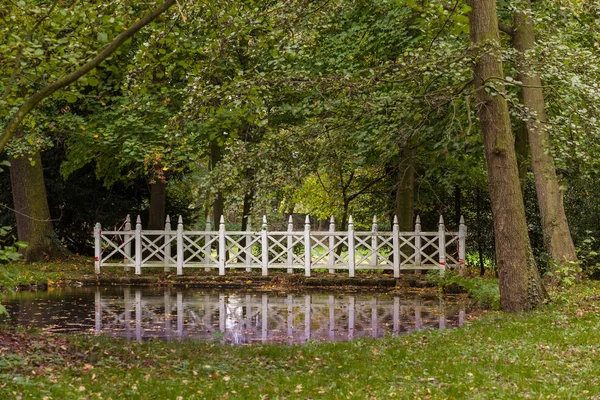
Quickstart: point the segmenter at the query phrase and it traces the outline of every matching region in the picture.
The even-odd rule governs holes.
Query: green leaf
[[[104,43],[108,41],[108,35],[104,32],[99,32],[97,36],[98,41],[102,43]]]
[[[94,77],[89,77],[87,81],[88,85],[93,86],[98,86],[100,82],[98,78]]]

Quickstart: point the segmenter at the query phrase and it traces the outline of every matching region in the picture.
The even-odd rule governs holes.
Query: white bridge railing
[[[178,222],[176,230],[172,230],[168,215],[164,230],[143,230],[139,216],[134,230],[128,216],[123,228],[104,232],[98,222],[94,227],[95,247],[95,271],[98,275],[104,266],[117,266],[135,270],[135,274],[141,274],[143,268],[162,267],[166,272],[175,267],[177,275],[182,275],[185,268],[218,269],[219,275],[225,275],[227,269],[240,268],[248,270],[260,269],[263,276],[268,275],[270,269],[286,270],[289,274],[301,269],[305,276],[311,276],[312,270],[321,269],[333,273],[337,271],[348,271],[349,277],[354,277],[356,270],[392,270],[394,277],[399,277],[401,270],[427,270],[431,269],[443,271],[450,266],[463,271],[467,229],[462,216],[458,232],[447,232],[441,215],[437,232],[422,232],[420,220],[417,216],[414,232],[400,232],[396,216],[392,232],[380,232],[374,216],[371,232],[355,231],[353,221],[350,216],[347,231],[336,231],[333,216],[330,221],[329,231],[312,231],[308,215],[303,231],[295,231],[290,215],[287,231],[269,231],[265,216],[260,231],[226,231],[223,216],[218,231],[213,231],[208,222],[205,231],[184,231],[182,217]]]

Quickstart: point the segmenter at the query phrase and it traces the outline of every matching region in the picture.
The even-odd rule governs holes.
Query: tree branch
[[[502,23],[503,22],[498,21],[498,29],[502,32],[512,37],[514,33],[514,31],[513,27],[510,26]]]
[[[6,126],[0,138],[0,152],[2,152],[8,141],[12,138],[20,124],[33,108],[44,99],[58,90],[70,85],[95,68],[103,61],[111,55],[127,40],[142,28],[154,20],[161,14],[174,4],[177,0],[166,0],[163,4],[144,17],[113,39],[98,55],[75,71],[62,78],[50,83],[27,99]]]

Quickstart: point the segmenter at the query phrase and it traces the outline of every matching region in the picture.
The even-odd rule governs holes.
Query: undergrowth
[[[477,307],[487,309],[496,310],[500,310],[500,296],[498,282],[496,279],[488,279],[480,277],[472,277],[466,278],[452,271],[448,271],[441,275],[438,271],[434,270],[427,273],[427,279],[430,284],[437,286],[442,293],[449,294],[467,293]]]

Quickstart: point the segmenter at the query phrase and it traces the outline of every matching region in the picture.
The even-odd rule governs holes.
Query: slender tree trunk
[[[527,178],[528,169],[529,163],[529,155],[528,132],[526,125],[522,122],[515,133],[515,148],[517,160],[518,168],[519,179],[522,193],[525,200],[525,189]]]
[[[154,183],[150,184],[150,205],[148,226],[147,229],[152,230],[160,230],[164,229],[165,219],[166,197],[166,183],[158,180]]]
[[[485,268],[483,256],[483,251],[482,232],[481,224],[476,224],[476,229],[478,253],[480,272],[480,276],[484,276],[485,272]],[[477,221],[481,221],[481,190],[477,187],[476,198],[476,217]]]
[[[457,227],[460,225],[460,219],[462,215],[462,192],[460,186],[456,185],[454,189],[454,195],[455,199],[454,203],[455,209],[455,223]]]
[[[407,232],[413,230],[414,226],[414,150],[410,149],[407,143],[399,148],[399,160],[397,174],[397,183],[395,197],[395,213],[398,218],[399,230]]]
[[[55,258],[63,255],[56,239],[49,210],[41,160],[39,153],[23,156],[11,160],[10,174],[12,191],[16,218],[18,239],[29,243],[24,252],[25,260],[29,262],[41,261],[47,258]]]
[[[518,55],[519,73],[518,78],[522,83],[522,96],[523,102],[529,113],[526,121],[532,165],[544,236],[544,243],[554,261],[563,264],[577,261],[575,247],[570,233],[563,202],[563,194],[558,179],[553,158],[550,149],[550,139],[547,131],[544,126],[546,122],[545,104],[540,76],[531,67],[527,58],[527,53],[534,49],[535,40],[529,0],[524,0],[526,9],[515,13],[513,41]]]
[[[249,192],[244,195],[243,202],[243,210],[242,223],[241,230],[244,231],[247,229],[248,224],[253,205],[255,192],[254,187]]]
[[[224,212],[224,199],[221,191],[219,190],[216,195],[213,204],[213,223],[214,229],[219,230],[220,219]],[[210,166],[213,170],[217,164],[221,161],[222,157],[222,150],[220,146],[215,142],[210,142]]]
[[[478,114],[483,137],[495,234],[496,255],[499,272],[499,283],[502,308],[506,311],[520,311],[534,308],[547,298],[533,255],[528,235],[524,206],[520,188],[514,144],[510,123],[508,108],[504,92],[502,63],[499,57],[500,44],[495,0],[468,0],[471,9],[470,15],[471,40],[476,52],[474,71],[474,81],[478,106]]]

